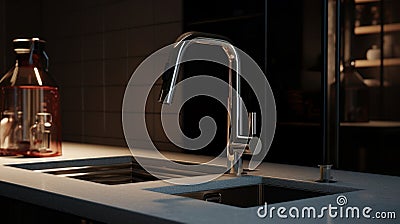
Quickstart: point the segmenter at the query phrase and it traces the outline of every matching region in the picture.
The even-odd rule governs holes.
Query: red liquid
[[[0,110],[3,114],[0,126],[0,155],[22,155],[30,157],[45,157],[61,155],[61,123],[58,87],[40,86],[25,86],[9,87],[1,87],[0,102],[4,102]],[[47,113],[51,114],[50,119],[45,125],[51,125],[50,142],[48,147],[44,149],[35,148],[37,141],[36,142],[32,140],[32,126],[38,122],[37,119],[38,113]],[[4,111],[19,112],[19,114],[14,116],[14,120],[18,120],[20,129],[18,133],[18,137],[13,137],[11,141],[7,136],[7,118],[4,114]],[[19,138],[16,140],[13,138]]]

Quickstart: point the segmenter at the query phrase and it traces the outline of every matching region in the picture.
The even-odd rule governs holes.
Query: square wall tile
[[[121,146],[126,147],[126,143],[124,139],[118,138],[99,137],[97,137],[89,136],[85,136],[84,135],[83,140],[85,143],[97,144],[106,145]]]
[[[46,46],[48,46],[51,50],[51,54],[48,54],[50,61],[50,63],[57,62],[63,63],[68,62],[77,62],[81,61],[81,57],[82,41],[80,37],[69,37],[67,38],[58,39],[52,40],[47,40]]]
[[[172,0],[168,1],[162,0],[154,0],[154,4],[155,24],[160,23],[171,22],[182,21],[182,0]]]
[[[50,36],[45,33],[43,38],[46,42],[45,50],[47,55],[48,55],[49,59],[51,59],[50,65],[60,62],[61,63],[66,62],[61,59],[65,56],[63,55],[61,55],[59,44],[63,44],[64,42],[64,40],[50,35]],[[60,57],[62,57],[61,58],[57,58]]]
[[[150,134],[152,132],[153,128],[153,120],[151,119],[147,119],[148,116],[142,113],[124,113],[123,116],[124,127],[125,133],[127,138],[132,139],[134,139],[144,141],[151,141]]]
[[[158,101],[160,96],[161,90],[161,85],[153,85],[151,91],[151,98],[147,101],[152,101],[153,107],[149,112],[153,113],[157,113],[160,114],[161,110],[161,108],[163,105],[164,104]]]
[[[105,30],[115,30],[132,27],[154,24],[154,18],[153,1],[111,1],[105,5]]]
[[[82,27],[83,23],[82,22],[84,14],[84,12],[79,10],[75,10],[68,12],[65,17],[65,21],[63,29],[60,30],[62,31],[58,34],[61,36],[74,36],[81,35],[83,30]]]
[[[101,142],[103,143],[101,144],[107,145],[118,146],[125,147],[126,149],[127,145],[126,142],[124,138],[110,138],[106,137],[108,138],[102,138]]]
[[[84,126],[84,131],[83,135],[86,136],[101,137],[105,137],[105,113],[101,112],[84,112],[84,118],[83,122]]]
[[[105,87],[105,111],[110,112],[121,112],[122,110],[122,105],[125,89],[125,87],[123,86],[113,86],[109,87]]]
[[[146,112],[148,113],[153,111],[153,103],[152,96],[150,93],[151,86],[128,86],[130,87],[126,89],[125,95],[126,94],[125,99],[124,110],[127,112],[145,113]],[[146,94],[149,93],[148,95]]]
[[[61,98],[60,102],[62,110],[63,111],[83,111],[83,92],[81,88],[82,87],[68,87],[60,89],[60,92]]]
[[[146,113],[145,116],[146,129],[147,133],[150,138],[151,141],[153,141],[153,140],[152,136],[155,131],[155,125],[154,114],[152,114]],[[125,121],[124,119],[123,121]]]
[[[154,142],[154,144],[158,150],[166,151],[179,152],[181,153],[182,151],[182,149],[181,149],[175,145],[169,142]]]
[[[127,66],[127,61],[129,61],[125,58],[120,58],[122,59],[112,59],[106,60],[104,61],[105,73],[104,75],[105,81],[104,85],[108,86],[110,85],[114,86],[115,85],[127,85],[128,81]]]
[[[129,85],[152,85],[157,82],[161,84],[160,79],[166,67],[166,66],[169,61],[169,54],[168,50],[164,50],[151,55],[151,58],[145,58],[139,63],[136,59],[136,57],[128,57],[128,66],[132,72],[130,79]],[[135,76],[131,76],[134,72]]]
[[[142,27],[130,29],[126,32],[129,34],[127,36],[128,56],[146,56],[146,57],[155,51],[155,44],[154,46],[155,40],[154,27],[152,26],[145,26],[147,27]]]
[[[104,6],[99,2],[103,2],[102,1],[81,1],[81,4],[89,3],[92,2],[93,5],[88,6],[83,10],[82,17],[81,25],[82,29],[81,33],[85,34],[98,33],[103,32],[104,30]]]
[[[123,3],[126,10],[126,23],[128,28],[147,25],[154,24],[154,16],[153,1],[126,1]]]
[[[66,87],[77,87],[81,86],[82,82],[82,66],[81,62],[72,62],[68,63],[58,63],[50,64],[49,69],[49,73],[55,80],[60,87],[62,89]]]
[[[173,44],[176,40],[182,33],[182,23],[180,22],[176,22],[172,23],[169,23],[156,25],[155,28],[155,33],[158,34],[164,34],[162,35],[155,35],[155,45],[157,49],[159,49],[168,45]]]
[[[64,135],[63,133],[62,137],[62,141],[78,142],[84,142],[83,140],[83,136],[81,135],[76,135],[66,134]]]
[[[104,87],[93,87],[87,86],[83,88],[84,99],[83,103],[84,111],[95,111],[100,112],[104,111],[104,103],[105,99],[104,92]]]
[[[62,135],[82,135],[83,133],[83,112],[81,111],[62,111],[61,118],[62,116]]]
[[[104,58],[108,59],[109,58],[119,58],[126,57],[127,55],[127,37],[125,29],[120,31],[105,32],[104,37],[104,43],[105,53]]]
[[[166,128],[163,127],[161,120],[161,115],[159,114],[154,114],[152,120],[153,118],[154,126],[154,131],[152,137],[155,141],[162,142],[170,142],[166,134],[167,131],[169,136],[170,134],[172,138],[177,139],[177,142],[182,142],[179,138],[179,132],[177,129],[173,128],[174,126],[172,125],[175,121],[178,115],[173,114],[169,114],[163,115],[164,120],[165,118],[166,124]]]
[[[127,27],[127,10],[126,6],[123,1],[107,1],[109,2],[105,4],[104,17],[104,26],[105,30],[114,30],[121,29]]]
[[[135,139],[126,139],[127,142],[126,143],[128,147],[132,150],[139,149],[152,149],[154,144],[150,141],[141,140]]]
[[[103,53],[104,45],[103,40],[104,42],[104,38],[102,33],[98,34],[96,34],[85,36],[83,36],[82,43],[82,60],[90,60],[103,59],[104,57]]]
[[[85,86],[103,86],[104,84],[103,63],[105,62],[101,60],[95,60],[93,61],[83,61],[82,64],[83,69],[82,76],[83,74],[82,80],[83,78],[82,85]]]
[[[105,115],[106,127],[106,131],[105,133],[107,137],[114,138],[124,138],[124,136],[122,126],[122,115],[119,111],[119,113],[106,113]]]
[[[184,140],[181,134],[182,130],[179,124],[177,124],[177,119],[181,119],[179,114],[165,114],[163,115],[163,119],[165,119],[165,126],[162,126],[161,117],[160,113],[155,115],[154,116],[154,131],[152,137],[154,141],[158,143],[158,145],[163,145],[159,143],[169,144],[167,145],[172,148],[177,149],[178,147],[177,143],[178,144],[184,147],[190,148],[190,144],[189,146],[187,142],[184,142]]]
[[[86,9],[84,10],[91,9],[96,9],[100,7],[103,7],[106,1],[107,0],[87,0],[85,1],[79,1],[79,9]]]
[[[41,28],[41,24],[39,22],[41,19],[41,15],[36,12],[40,11],[40,5],[32,1],[4,1],[0,3],[5,5],[5,10],[1,12],[1,16],[5,15],[5,18],[12,20],[13,23],[6,27],[7,33],[2,30],[2,35],[11,34],[12,38],[20,38],[27,37],[24,35],[30,36],[37,35]],[[37,22],[29,22],[31,21],[37,21]]]
[[[127,60],[127,70],[128,80],[129,80],[135,71],[138,66],[142,63],[145,58],[146,57],[137,56],[139,57],[128,57]]]
[[[55,9],[66,12],[73,12],[79,10],[82,5],[82,1],[77,0],[73,0],[62,2],[62,3],[51,0],[43,0],[43,5],[48,7],[49,8],[44,8],[48,10]],[[98,0],[100,1],[102,0]]]
[[[63,4],[57,3],[55,2],[57,1],[47,0],[43,0],[41,5],[42,7],[42,11],[47,13],[42,13],[43,29],[44,33],[46,37],[57,37],[59,38],[64,36],[65,35],[64,28],[67,22],[67,16],[70,12],[70,2],[63,2]]]

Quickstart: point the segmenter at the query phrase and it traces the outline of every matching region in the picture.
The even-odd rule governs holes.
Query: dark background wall
[[[126,146],[121,123],[121,112],[123,95],[130,76],[143,59],[158,49],[172,43],[182,33],[182,0],[165,1],[161,0],[141,1],[119,0],[60,1],[44,0],[33,1],[23,0],[0,0],[0,73],[4,74],[14,63],[14,55],[12,47],[12,39],[23,37],[40,37],[47,41],[47,50],[50,60],[50,73],[57,81],[60,86],[62,106],[62,131],[64,140],[90,143]],[[148,112],[148,129],[153,140],[162,147],[168,148],[168,141],[164,136],[160,125],[154,121],[160,116],[158,110],[151,106]],[[149,105],[157,104],[157,95],[149,97]],[[160,81],[154,88],[156,93],[160,88]],[[138,136],[138,142],[147,140],[143,137]]]
[[[62,102],[63,139],[69,141],[126,146],[121,125],[121,105],[125,87],[133,71],[143,59],[159,48],[173,42],[182,32],[193,30],[222,34],[230,38],[235,45],[253,57],[266,74],[273,88],[278,108],[278,121],[301,120],[306,116],[314,116],[309,119],[316,121],[319,117],[312,114],[304,115],[303,96],[309,94],[309,90],[319,91],[319,71],[314,68],[318,62],[320,33],[319,12],[318,4],[311,0],[268,1],[268,6],[263,0],[251,3],[244,1],[210,1],[198,2],[177,0],[171,1],[152,0],[148,1],[112,0],[62,2],[54,1],[0,0],[0,25],[3,35],[0,35],[0,71],[3,75],[14,63],[12,40],[19,37],[41,37],[47,41],[47,52],[50,58],[50,72],[56,79],[60,87]],[[147,112],[147,125],[153,141],[162,149],[172,148],[160,125],[160,105],[156,102],[161,82],[157,82],[149,99],[150,108]],[[297,155],[298,151],[285,144],[284,136],[293,135],[279,128],[269,158],[276,162],[299,163],[294,157],[281,157],[288,153]],[[319,133],[317,132],[308,139],[301,135],[296,135],[301,141],[296,145],[308,142],[306,155],[315,155],[300,163],[315,165],[319,157]],[[188,116],[185,123],[198,124],[195,118]],[[312,110],[318,108],[318,97],[313,100]],[[139,136],[135,140],[146,145],[146,138]],[[220,116],[217,120],[225,120],[224,115]],[[221,141],[215,144],[224,145]]]
[[[315,166],[320,160],[322,154],[321,147],[321,131],[319,127],[320,116],[319,112],[320,102],[320,84],[321,68],[320,64],[321,22],[321,3],[312,0],[257,1],[250,4],[244,1],[219,1],[215,3],[209,0],[200,2],[192,1],[184,1],[184,10],[183,17],[184,31],[195,30],[223,35],[230,38],[234,45],[249,54],[256,62],[264,72],[274,92],[277,107],[278,123],[273,144],[267,157],[267,161]],[[197,127],[201,117],[206,115],[216,117],[219,123],[217,127],[226,127],[225,120],[226,112],[221,109],[216,110],[218,103],[206,98],[198,98],[188,104],[184,114],[184,124],[186,133],[190,136],[195,137],[200,134]],[[213,65],[197,62],[198,66],[191,64],[185,65],[185,76],[192,76],[200,74],[213,74],[222,79],[226,78],[227,71],[217,65]],[[213,143],[204,149],[205,153],[219,153],[225,146],[223,141],[226,131],[220,128],[217,132],[218,138],[214,139]],[[249,111],[257,111],[252,94],[245,94],[243,96]],[[304,124],[293,126],[294,122]]]
[[[63,139],[67,141],[126,146],[121,123],[122,100],[126,85],[132,73],[142,60],[161,47],[173,43],[182,32],[194,30],[221,34],[230,38],[236,46],[248,53],[264,71],[273,89],[277,106],[278,121],[274,141],[266,160],[272,162],[314,166],[321,162],[321,134],[320,121],[321,95],[320,91],[321,69],[321,0],[315,0],[222,1],[158,0],[141,1],[131,0],[116,0],[62,1],[40,0],[35,1],[21,0],[0,0],[0,73],[4,74],[14,63],[12,39],[22,37],[41,37],[47,41],[47,52],[50,58],[50,72],[57,80],[61,90],[62,107]],[[398,174],[398,169],[391,164],[397,164],[398,154],[396,150],[398,130],[371,132],[364,129],[349,129],[342,131],[341,146],[343,166],[338,168],[370,172]],[[175,149],[163,132],[160,122],[160,105],[157,100],[161,84],[160,79],[154,87],[148,100],[149,107],[146,113],[147,127],[153,142],[161,149]],[[201,115],[198,110],[193,113],[182,114],[186,124],[182,126],[192,136],[197,136],[198,119]],[[398,116],[393,95],[390,91],[384,101],[389,102],[383,111],[392,118]],[[215,153],[214,147],[224,145],[224,132],[219,132],[216,142],[201,153]],[[136,135],[135,142],[147,145],[148,140],[144,136]],[[188,74],[204,73],[208,71],[187,68]],[[217,120],[226,120],[223,114],[216,114]],[[225,68],[218,68],[221,73],[226,72]],[[195,113],[197,117],[187,116]],[[251,105],[251,93],[248,97]],[[211,113],[205,109],[204,114]]]

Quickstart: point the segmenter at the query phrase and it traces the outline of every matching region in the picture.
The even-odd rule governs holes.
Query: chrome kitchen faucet
[[[242,103],[239,102],[241,89],[240,80],[240,60],[237,51],[227,38],[219,35],[197,32],[188,32],[181,35],[176,41],[174,47],[175,53],[174,58],[169,58],[175,62],[172,74],[167,72],[163,73],[163,83],[159,101],[166,104],[171,104],[172,102],[173,95],[179,72],[180,64],[186,49],[193,44],[198,44],[216,46],[220,46],[225,53],[229,61],[229,78],[228,80],[229,88],[227,108],[228,112],[227,132],[228,136],[227,149],[227,167],[232,175],[240,176],[243,171],[242,155],[245,148],[249,147],[249,142],[256,136],[256,112],[251,112],[248,116],[249,124],[248,135],[243,134],[244,128],[242,124]],[[231,73],[235,70],[235,76]],[[233,82],[235,89],[231,87]]]

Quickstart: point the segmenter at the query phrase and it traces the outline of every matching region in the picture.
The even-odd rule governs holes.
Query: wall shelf
[[[381,31],[381,25],[373,25],[369,26],[364,26],[356,27],[354,28],[354,32],[356,35],[369,34],[379,34]],[[400,31],[400,23],[394,23],[392,24],[385,24],[383,28],[383,32],[393,32]]]
[[[360,60],[356,60],[354,61],[354,65],[356,68],[369,67],[379,67],[381,64],[381,60],[377,59],[378,60],[366,60],[362,59]],[[387,58],[383,59],[383,65],[386,66],[400,66],[400,58]]]
[[[359,4],[362,3],[369,3],[378,2],[381,0],[355,0],[355,3]]]

